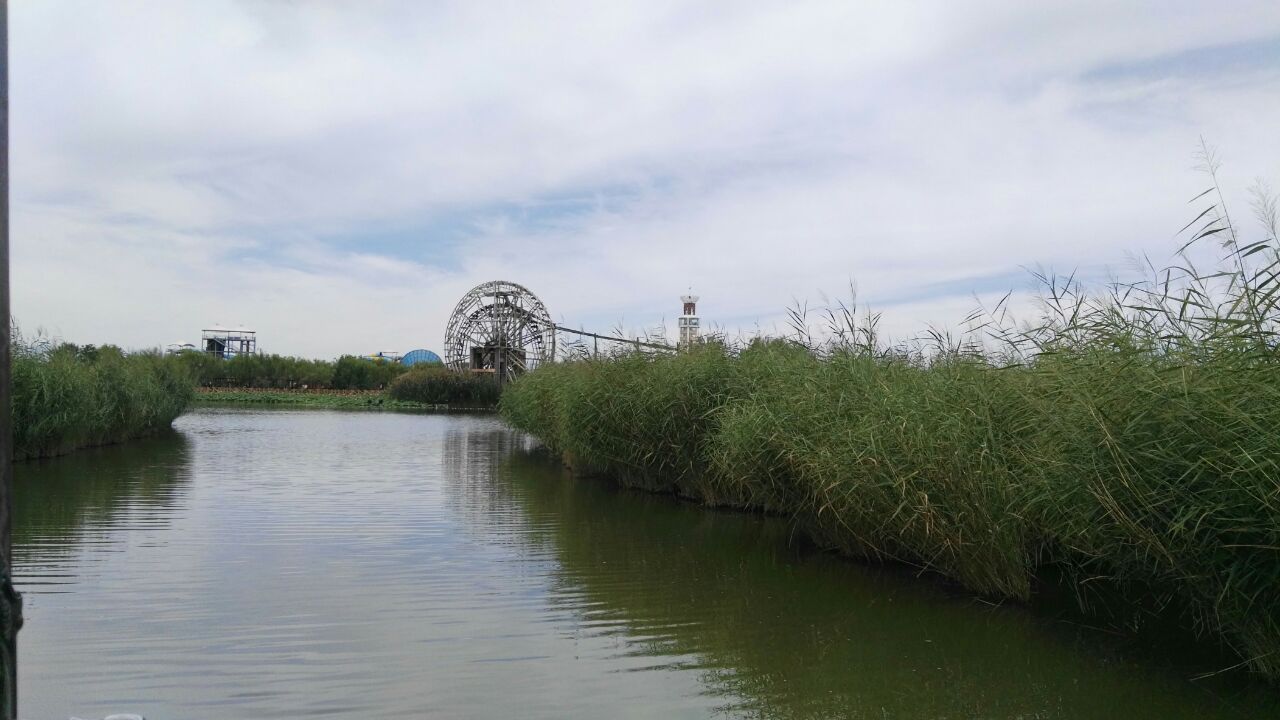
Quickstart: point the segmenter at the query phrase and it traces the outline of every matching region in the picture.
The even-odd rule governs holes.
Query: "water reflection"
[[[22,462],[14,466],[13,538],[15,578],[27,595],[62,591],[59,587],[76,579],[75,573],[62,572],[64,561],[83,552],[102,553],[123,551],[121,529],[160,529],[166,526],[189,480],[189,442],[180,434],[172,431],[134,443],[90,449],[61,458]]]
[[[515,529],[519,532],[521,509],[507,486],[494,481],[513,453],[530,453],[538,444],[526,435],[510,429],[491,415],[472,416],[467,424],[453,423],[445,428],[441,452],[442,470],[442,489],[448,508],[463,521],[467,532],[494,533],[507,538],[511,535],[510,530]]]
[[[15,546],[19,586],[28,596],[20,684],[28,717],[100,717],[119,711],[188,719],[300,717],[324,714],[355,718],[492,717],[770,717],[1215,718],[1280,716],[1275,695],[1253,690],[1226,702],[1156,665],[1011,609],[994,610],[948,596],[934,585],[796,549],[785,521],[707,510],[656,496],[618,491],[599,481],[577,481],[493,417],[218,409],[179,418],[179,435],[18,467]]]
[[[629,660],[634,670],[694,669],[722,711],[733,716],[778,718],[987,717],[1014,718],[1211,718],[1280,716],[1276,695],[1255,687],[1197,685],[1131,654],[1126,646],[1068,626],[1051,624],[1016,608],[991,608],[893,570],[869,568],[796,547],[782,520],[706,510],[661,497],[614,489],[592,480],[576,480],[537,453],[518,451],[509,455],[502,482],[524,510],[527,541],[552,547],[558,564],[552,604],[577,610],[585,633],[623,637],[605,661]]]

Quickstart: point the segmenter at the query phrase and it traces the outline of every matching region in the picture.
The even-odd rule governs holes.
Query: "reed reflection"
[[[43,568],[86,547],[106,549],[124,539],[118,530],[167,524],[191,480],[191,442],[178,432],[167,431],[158,436],[122,445],[89,449],[58,458],[24,462],[15,464],[14,539],[16,579],[24,592],[40,593],[48,590],[37,576]]]
[[[1280,709],[1275,696],[1256,687],[1223,689],[1197,685],[1093,633],[1048,621],[1016,607],[994,608],[896,569],[866,567],[798,545],[782,519],[710,510],[666,497],[619,489],[599,480],[574,478],[543,452],[516,448],[497,479],[523,511],[523,539],[556,559],[553,604],[576,611],[577,632],[620,637],[611,660],[630,659],[634,670],[697,670],[707,693],[719,698],[719,709],[733,716],[781,718],[983,717],[1218,718],[1273,716]]]

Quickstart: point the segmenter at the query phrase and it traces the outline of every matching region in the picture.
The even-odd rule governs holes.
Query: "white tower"
[[[678,318],[679,332],[678,348],[685,349],[690,347],[697,341],[699,334],[699,318],[696,313],[696,304],[699,298],[693,295],[685,295],[681,297],[683,304],[683,314]]]

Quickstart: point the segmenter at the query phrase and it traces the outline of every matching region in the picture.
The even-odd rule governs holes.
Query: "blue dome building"
[[[424,349],[415,349],[405,354],[400,360],[401,364],[408,366],[412,366],[418,364],[443,364],[441,358],[434,352]]]

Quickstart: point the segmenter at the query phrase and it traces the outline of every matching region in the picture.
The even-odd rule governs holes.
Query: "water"
[[[1280,718],[1278,693],[1250,684],[1188,680],[1201,666],[1135,652],[1133,643],[1010,607],[994,608],[898,570],[870,568],[799,547],[783,520],[720,512],[571,477],[494,418],[378,413],[204,410],[180,418],[172,436],[17,467],[15,574],[27,601],[27,624],[20,637],[20,694],[24,718],[102,717],[113,712],[139,712],[151,718],[421,717],[1113,718]]]

